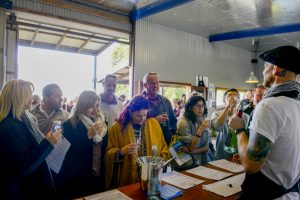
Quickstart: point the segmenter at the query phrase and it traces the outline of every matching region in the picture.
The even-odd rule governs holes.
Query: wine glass
[[[52,134],[60,130],[61,130],[61,121],[56,121],[58,120],[54,121],[53,120],[53,124],[51,129],[52,133]]]
[[[97,128],[94,128],[94,130],[96,133],[93,138],[93,140],[96,144],[102,141],[103,138],[107,131],[107,127],[105,122],[104,120],[104,116],[99,112],[98,111],[96,120],[94,124],[97,124]],[[98,127],[102,127],[102,132],[101,130],[100,132]]]
[[[167,121],[168,119],[160,124],[163,126],[167,126]],[[162,112],[161,115],[163,115],[167,117],[168,118],[168,113],[166,112]]]

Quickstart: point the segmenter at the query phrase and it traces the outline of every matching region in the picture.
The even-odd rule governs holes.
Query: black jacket
[[[0,171],[0,181],[1,185],[0,189],[1,199],[55,199],[54,189],[49,169],[45,161],[45,159],[54,147],[45,139],[39,145],[27,127],[24,122],[13,118],[11,114],[0,122],[0,156],[1,160]],[[43,194],[43,197],[38,195]]]
[[[88,138],[87,134],[87,130],[81,121],[77,122],[76,127],[73,127],[70,120],[63,123],[63,135],[71,144],[70,148],[67,153],[62,166],[61,170],[58,175],[55,176],[55,182],[57,183],[59,192],[62,196],[64,198],[68,199],[80,197],[95,193],[102,191],[104,180],[103,176],[98,177],[94,176],[92,168],[93,162],[93,140]],[[103,171],[104,167],[103,163],[105,150],[107,145],[107,134],[102,141],[101,152],[101,171]],[[103,172],[100,173],[103,175]]]

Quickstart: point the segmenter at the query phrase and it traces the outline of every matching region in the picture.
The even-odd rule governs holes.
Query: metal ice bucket
[[[160,170],[156,173],[158,174],[160,174],[162,173],[162,169],[164,165],[164,161],[162,157],[155,157],[149,156],[145,156],[143,157],[139,157],[137,160],[137,166],[138,178],[140,185],[141,190],[146,191],[147,191],[148,187],[149,175],[149,169],[151,172],[151,167],[153,172],[153,166],[155,166],[154,170],[155,169]],[[150,164],[151,162],[151,165]]]

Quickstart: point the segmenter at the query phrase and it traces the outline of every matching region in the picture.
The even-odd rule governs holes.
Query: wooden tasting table
[[[192,174],[191,174],[184,171],[180,173],[182,173],[192,177],[194,177],[205,181],[205,182],[196,186],[186,190],[179,188],[183,191],[183,195],[174,199],[178,200],[182,199],[183,200],[193,200],[197,199],[206,200],[235,200],[239,198],[240,197],[240,193],[227,197],[226,198],[218,195],[214,193],[202,189],[202,185],[217,182],[217,181],[209,179]],[[147,198],[147,193],[141,190],[140,187],[139,183],[129,185],[118,188],[117,189],[126,195],[135,200],[146,200]],[[213,169],[214,169],[225,172],[229,172],[230,171],[227,171],[209,164],[203,166]],[[245,172],[235,173],[231,172],[229,173],[233,173],[231,177],[238,174],[244,173]],[[161,184],[164,184],[163,180]],[[225,177],[228,178],[230,177]]]

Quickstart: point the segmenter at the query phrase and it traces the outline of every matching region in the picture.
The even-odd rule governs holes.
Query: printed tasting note
[[[188,189],[195,186],[200,184],[204,182],[205,181],[201,180],[185,175],[181,173],[179,173],[175,171],[171,171],[171,172],[166,173],[162,175],[162,181],[166,182],[180,188],[184,189]]]
[[[240,172],[244,171],[244,169],[242,165],[239,165],[237,164],[224,159],[220,159],[222,160],[218,160],[210,162],[208,163],[210,164],[223,169],[233,172],[237,173]]]
[[[210,179],[215,180],[220,180],[232,175],[232,173],[221,172],[221,171],[216,170],[201,166],[199,166],[197,167],[186,171],[186,172]]]

